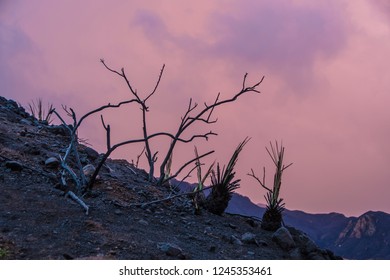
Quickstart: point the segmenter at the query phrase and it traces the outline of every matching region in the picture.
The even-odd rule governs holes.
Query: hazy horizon
[[[1,95],[19,102],[26,107],[29,102],[38,98],[52,103],[61,111],[61,103],[73,108],[78,116],[107,103],[116,103],[131,97],[124,81],[104,68],[100,61],[101,57],[111,67],[117,70],[124,68],[134,88],[145,98],[152,90],[163,63],[166,67],[158,91],[150,100],[149,132],[175,131],[191,97],[202,108],[204,102],[210,104],[221,91],[221,98],[229,98],[241,89],[244,74],[248,73],[247,86],[256,83],[264,75],[264,82],[259,86],[260,94],[250,93],[244,95],[235,102],[217,108],[213,114],[219,121],[214,125],[197,124],[185,136],[213,131],[219,136],[211,136],[208,142],[199,139],[190,144],[181,144],[174,153],[173,170],[192,157],[194,146],[202,153],[215,149],[216,153],[204,160],[206,164],[217,161],[225,165],[238,143],[248,136],[252,137],[237,162],[237,177],[242,179],[241,187],[238,191],[256,203],[264,203],[264,190],[251,178],[246,175],[253,168],[258,176],[262,176],[262,168],[266,165],[267,183],[272,184],[274,168],[265,149],[271,141],[283,141],[285,148],[285,163],[294,163],[285,171],[281,191],[288,209],[316,213],[338,212],[350,216],[358,216],[369,210],[390,212],[389,200],[390,196],[390,149],[388,143],[390,132],[390,78],[390,65],[387,60],[390,53],[390,3],[384,0],[330,1],[288,0],[270,1],[225,1],[222,6],[216,1],[189,2],[185,1],[53,1],[45,0],[15,1],[5,0],[0,2],[0,73]],[[131,104],[117,110],[109,110],[104,113],[105,121],[111,125],[113,142],[142,137],[141,115],[138,107]],[[101,116],[97,115],[85,122],[80,131],[80,136],[88,141],[98,151],[105,152],[105,133],[100,121]],[[112,156],[132,161],[142,149],[142,144],[120,149]],[[152,141],[154,151],[159,150],[160,161],[170,141],[164,138]],[[148,169],[144,158],[140,164],[141,168]],[[195,173],[188,181],[196,181]]]

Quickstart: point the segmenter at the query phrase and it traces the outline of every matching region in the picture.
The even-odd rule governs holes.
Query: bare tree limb
[[[174,149],[177,142],[185,142],[180,140],[179,140],[182,133],[188,129],[193,123],[197,121],[201,121],[207,123],[207,124],[216,122],[217,121],[209,121],[215,108],[224,104],[227,103],[236,101],[240,96],[248,92],[259,92],[256,88],[264,81],[264,75],[259,82],[251,86],[247,87],[246,84],[247,73],[246,73],[243,80],[242,89],[231,98],[219,101],[219,92],[214,103],[211,105],[207,105],[205,102],[205,108],[198,113],[194,116],[190,116],[190,113],[196,108],[197,104],[192,107],[192,99],[190,99],[189,105],[184,115],[181,119],[182,120],[172,142],[164,159],[160,167],[160,173],[159,184],[163,183],[164,177],[164,170],[170,156]],[[207,140],[207,135],[216,135],[215,133],[210,132],[201,136]],[[198,134],[196,137],[192,137],[189,142],[200,136]],[[202,117],[208,113],[207,118]]]
[[[67,196],[71,197],[74,201],[81,205],[85,210],[86,211],[86,215],[90,214],[89,213],[89,206],[83,202],[84,201],[80,199],[76,194],[71,191],[68,191],[65,196],[67,197]]]
[[[105,125],[104,118],[103,120],[103,115],[101,115],[101,121],[103,126],[106,131],[106,143],[107,149],[108,151],[111,147],[111,136],[110,125]]]
[[[210,151],[197,157],[187,162],[179,168],[177,172],[173,175],[169,177],[162,181],[162,185],[163,184],[168,181],[178,176],[182,171],[185,168],[190,164],[198,160],[215,152],[216,151]]]
[[[156,91],[160,83],[165,67],[165,64],[163,64],[162,68],[159,75],[158,79],[154,88],[152,92],[145,98],[143,102],[146,102]]]
[[[128,205],[128,207],[137,206],[147,206],[152,204],[159,203],[171,200],[178,197],[185,196],[193,195],[199,192],[212,188],[214,186],[208,186],[210,187],[206,187],[200,190],[193,191],[184,193],[181,193],[174,195],[161,199],[152,201],[145,203],[133,203]]]

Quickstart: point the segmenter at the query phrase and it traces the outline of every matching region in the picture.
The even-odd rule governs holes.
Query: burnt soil
[[[15,103],[0,97],[0,259],[179,259],[290,259],[290,253],[280,248],[272,239],[272,232],[262,230],[258,221],[251,218],[226,214],[218,216],[205,211],[196,216],[189,197],[183,196],[163,202],[146,205],[141,204],[166,197],[175,192],[172,188],[155,186],[147,182],[147,173],[124,160],[108,160],[101,171],[100,176],[93,189],[81,198],[90,207],[88,216],[80,205],[65,195],[64,191],[58,183],[60,178],[60,167],[48,167],[45,163],[47,158],[63,156],[69,143],[69,137],[64,126],[52,126],[37,121]],[[79,151],[83,165],[96,163],[100,155],[89,147],[79,145]],[[249,244],[237,244],[234,237],[240,238],[243,234],[248,232],[256,235],[256,241]],[[165,242],[181,249],[166,252],[160,248]]]

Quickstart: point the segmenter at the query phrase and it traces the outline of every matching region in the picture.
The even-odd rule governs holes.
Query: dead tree
[[[252,86],[246,86],[247,73],[244,77],[241,90],[229,99],[219,100],[220,94],[218,94],[214,102],[210,105],[204,103],[204,107],[199,113],[193,113],[198,105],[190,99],[188,107],[182,118],[176,133],[160,132],[149,134],[147,127],[147,113],[149,109],[147,102],[155,93],[160,83],[165,66],[162,67],[156,84],[151,92],[142,100],[137,92],[132,86],[122,67],[120,72],[112,69],[105,64],[104,60],[100,60],[106,69],[118,75],[124,79],[133,97],[134,98],[115,104],[110,104],[102,106],[85,114],[78,120],[73,109],[64,107],[65,111],[73,120],[73,125],[67,125],[58,112],[53,109],[52,113],[55,113],[69,131],[70,135],[70,143],[65,155],[61,160],[64,174],[67,173],[72,177],[80,194],[92,188],[98,174],[107,159],[116,149],[125,145],[136,143],[144,143],[145,147],[145,154],[147,158],[149,166],[149,180],[154,181],[154,166],[157,159],[157,152],[152,152],[150,145],[151,139],[162,136],[167,137],[171,139],[171,143],[165,156],[160,166],[160,176],[157,183],[161,185],[173,178],[177,177],[184,169],[192,163],[200,159],[213,153],[215,151],[210,151],[194,158],[185,163],[172,175],[166,177],[166,168],[172,155],[177,143],[189,143],[198,138],[203,138],[207,140],[210,135],[218,135],[211,131],[201,134],[194,134],[190,137],[186,139],[181,137],[184,132],[193,124],[197,122],[203,122],[208,125],[217,122],[217,119],[211,119],[215,108],[227,103],[236,101],[239,97],[248,92],[260,92],[256,89],[262,82],[264,77],[258,82]],[[117,108],[128,103],[135,103],[140,106],[142,113],[142,137],[128,140],[111,145],[111,131],[109,123],[106,125],[102,115],[101,118],[102,124],[106,132],[107,150],[100,159],[91,178],[87,180],[82,171],[82,167],[78,157],[77,149],[78,141],[77,133],[78,129],[85,119],[94,114],[109,108]],[[72,151],[75,156],[77,161],[79,172],[78,176],[67,164],[67,159]]]
[[[180,172],[186,167],[197,160],[214,152],[214,151],[209,152],[191,160],[185,163],[177,172],[170,176],[166,176],[166,167],[178,142],[187,143],[191,142],[197,138],[203,138],[207,140],[210,135],[218,135],[211,131],[201,134],[194,134],[188,140],[181,137],[184,132],[196,122],[203,122],[207,124],[217,123],[217,119],[211,120],[215,108],[224,104],[236,101],[242,95],[249,92],[259,92],[257,89],[264,79],[264,75],[259,82],[251,86],[246,85],[247,73],[244,77],[241,90],[230,99],[219,100],[220,94],[218,94],[213,104],[211,105],[204,104],[205,107],[199,112],[191,115],[198,106],[198,104],[193,102],[191,97],[186,111],[182,117],[178,128],[175,134],[164,132],[149,134],[147,128],[147,113],[149,109],[147,102],[155,93],[160,83],[165,68],[164,64],[162,68],[155,86],[152,91],[143,100],[138,94],[131,84],[123,68],[119,71],[113,69],[108,66],[103,59],[100,60],[106,69],[124,79],[131,93],[135,97],[135,101],[141,106],[142,115],[143,139],[128,140],[117,144],[108,149],[104,156],[105,160],[118,147],[125,145],[144,141],[146,150],[145,154],[147,158],[149,166],[149,181],[153,182],[154,178],[155,163],[157,159],[157,152],[152,153],[150,146],[150,139],[159,136],[167,136],[172,140],[167,152],[160,166],[160,175],[157,184],[162,185],[171,179],[177,177]],[[95,180],[101,166],[98,166],[92,179]],[[105,129],[108,130],[104,124]]]
[[[153,181],[154,177],[154,165],[157,159],[157,152],[152,153],[148,136],[147,121],[147,114],[149,111],[149,107],[147,106],[147,102],[155,93],[159,85],[165,68],[165,64],[163,65],[161,70],[157,81],[153,90],[143,99],[139,96],[137,92],[132,86],[125,72],[123,67],[120,72],[112,69],[113,68],[108,67],[104,60],[101,58],[101,62],[105,67],[106,69],[118,75],[124,79],[131,93],[135,98],[136,102],[140,105],[142,113],[142,127],[143,135],[145,146],[145,153],[149,166],[149,181]]]

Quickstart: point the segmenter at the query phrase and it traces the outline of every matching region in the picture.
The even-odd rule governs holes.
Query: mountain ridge
[[[348,217],[343,214],[335,212],[327,213],[313,214],[298,210],[290,210],[286,209],[283,215],[284,223],[289,226],[292,226],[301,230],[308,234],[310,238],[320,246],[331,250],[339,255],[349,259],[390,259],[390,249],[387,245],[390,244],[390,226],[385,226],[390,224],[390,214],[382,211],[368,211],[357,217],[352,216]],[[239,214],[261,218],[266,208],[257,205],[251,201],[248,197],[235,193],[226,211],[230,213]]]

